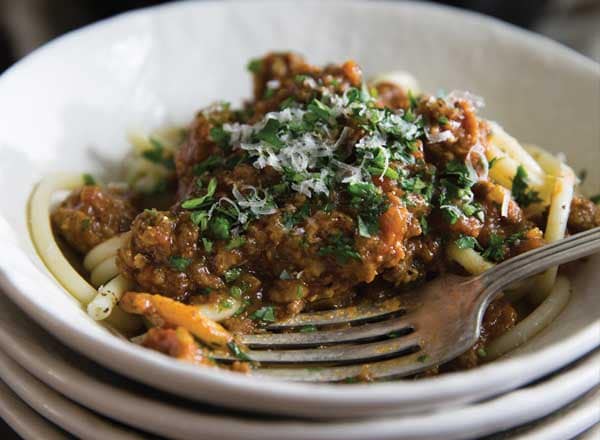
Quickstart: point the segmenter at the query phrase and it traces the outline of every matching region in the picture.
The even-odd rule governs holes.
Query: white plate
[[[33,375],[69,398],[103,415],[147,431],[180,439],[222,439],[325,440],[343,438],[347,440],[377,439],[414,440],[435,438],[454,439],[472,438],[512,428],[550,414],[588,391],[600,382],[598,375],[599,352],[539,384],[475,405],[433,413],[377,419],[361,419],[344,422],[304,422],[280,417],[268,419],[236,413],[224,414],[222,409],[191,404],[131,383],[110,373],[67,349],[29,320],[9,301],[0,297],[0,348]],[[63,412],[64,417],[72,423],[82,419]],[[6,374],[0,361],[0,376]]]
[[[86,440],[139,440],[145,438],[127,428],[122,428],[67,399],[50,388],[29,374],[4,353],[0,350],[0,379],[29,406],[44,418],[61,427],[70,433]],[[45,437],[37,437],[37,439],[45,439]]]
[[[26,404],[6,385],[0,380],[0,417],[21,437],[25,440],[37,440],[41,439],[48,440],[70,440],[68,434],[57,427],[53,425],[34,411]]]
[[[475,370],[413,382],[342,386],[287,383],[189,366],[118,339],[88,318],[78,305],[50,278],[31,247],[24,214],[26,200],[34,182],[47,173],[58,169],[95,171],[120,161],[126,151],[125,132],[135,126],[150,127],[166,122],[185,122],[201,106],[217,98],[236,100],[249,94],[250,85],[243,67],[249,58],[273,48],[291,48],[304,53],[317,63],[353,57],[362,63],[367,74],[403,67],[415,73],[426,90],[467,88],[487,98],[487,112],[518,137],[566,154],[577,170],[600,161],[600,134],[596,128],[600,115],[600,73],[596,64],[559,45],[491,19],[429,4],[402,2],[266,2],[184,2],[124,15],[70,34],[51,43],[9,70],[0,79],[0,187],[4,190],[0,218],[0,280],[6,291],[27,313],[66,344],[102,364],[135,379],[189,398],[254,410],[317,417],[351,417],[420,410],[476,400],[510,390],[560,368],[598,345],[600,306],[594,287],[600,284],[599,259],[591,260],[578,272],[572,302],[552,326],[509,358]],[[590,166],[586,183],[594,192],[600,189],[600,169]]]
[[[566,407],[546,418],[529,426],[512,431],[503,438],[507,439],[518,440],[561,440],[573,438],[578,435],[599,423],[600,419],[600,388],[597,388]],[[596,436],[589,439],[598,439],[600,436]],[[591,435],[594,433],[585,433]]]

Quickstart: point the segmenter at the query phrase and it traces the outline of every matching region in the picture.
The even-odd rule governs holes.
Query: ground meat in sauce
[[[132,234],[118,254],[118,269],[142,290],[193,304],[216,302],[234,290],[245,306],[223,324],[233,333],[252,333],[263,324],[256,316],[257,311],[272,319],[281,319],[308,310],[340,307],[365,299],[378,298],[456,267],[447,260],[444,250],[450,241],[470,239],[495,262],[543,245],[543,233],[512,198],[504,216],[500,211],[507,191],[499,185],[473,175],[464,165],[468,160],[477,174],[483,167],[481,160],[469,155],[473,148],[485,152],[490,134],[488,123],[476,116],[476,103],[469,99],[410,95],[402,87],[386,82],[377,85],[371,108],[388,112],[424,131],[417,138],[400,140],[403,149],[385,159],[385,168],[369,171],[370,177],[353,190],[350,183],[332,185],[318,195],[314,185],[312,196],[296,187],[303,182],[272,161],[263,166],[249,158],[252,148],[232,147],[235,128],[263,122],[263,129],[245,141],[250,144],[262,141],[281,149],[278,131],[266,133],[269,121],[266,115],[280,113],[284,121],[293,113],[288,107],[311,109],[313,119],[303,119],[288,135],[295,139],[293,130],[305,130],[321,118],[327,134],[336,140],[336,161],[350,164],[359,157],[358,145],[370,135],[372,121],[346,116],[329,116],[330,107],[314,102],[332,95],[361,100],[362,71],[354,61],[322,68],[310,65],[300,55],[275,52],[252,62],[254,98],[237,111],[226,104],[213,105],[198,113],[191,124],[188,136],[175,158],[178,185],[177,203],[168,210],[145,210],[137,215],[126,196],[96,187],[86,187],[70,196],[53,215],[53,223],[60,234],[82,253],[105,239],[131,228]],[[472,349],[444,367],[443,371],[474,367],[485,357],[485,344],[512,327],[518,319],[514,307],[502,297],[491,304],[484,318],[481,338]],[[152,329],[144,341],[146,346],[185,360],[202,359],[183,333],[172,329]],[[600,224],[600,209],[586,198],[574,197],[568,231],[577,232]],[[232,369],[246,371],[249,365],[241,363]],[[254,210],[258,203],[265,213],[256,214]],[[272,315],[265,315],[264,308],[272,308]],[[267,202],[278,206],[269,210]],[[362,160],[373,160],[374,153]]]
[[[568,221],[568,228],[571,233],[581,232],[600,225],[600,206],[591,201],[580,196],[574,196],[571,205],[571,209]]]
[[[120,233],[127,231],[137,212],[132,203],[130,195],[119,190],[94,186],[86,186],[75,191],[51,214],[51,221],[56,231],[75,249],[81,253],[85,253],[102,242]]]

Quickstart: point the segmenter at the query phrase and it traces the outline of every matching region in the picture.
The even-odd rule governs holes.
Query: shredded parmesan
[[[468,151],[465,162],[467,168],[472,175],[477,176],[480,181],[488,179],[489,168],[489,164],[487,159],[485,155],[485,151],[482,145],[477,143]],[[477,172],[473,164],[472,155],[477,155],[482,169],[481,174]]]
[[[447,95],[445,99],[449,104],[453,105],[459,101],[466,101],[470,103],[475,109],[479,109],[485,107],[485,102],[483,98],[468,91],[454,90]]]

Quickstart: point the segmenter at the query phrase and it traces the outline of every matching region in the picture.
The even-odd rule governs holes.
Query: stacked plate
[[[0,388],[2,395],[0,414],[25,439],[62,438],[68,432],[85,439],[128,439],[145,438],[148,433],[179,439],[232,439],[255,438],[278,439],[417,439],[440,438],[451,439],[474,438],[503,432],[490,438],[513,438],[568,439],[588,429],[600,421],[598,406],[600,402],[599,371],[600,352],[591,353],[557,372],[518,390],[475,404],[448,408],[443,411],[426,411],[419,414],[337,420],[305,420],[282,416],[267,416],[197,403],[159,392],[114,374],[66,348],[29,319],[5,297],[0,297]]]
[[[592,62],[556,44],[486,18],[426,4],[406,2],[257,2],[186,2],[124,15],[65,36],[36,52],[0,77],[0,186],[3,190],[0,208],[0,282],[3,294],[0,299],[0,415],[25,438],[63,438],[67,432],[83,438],[139,438],[151,434],[174,438],[349,439],[498,438],[567,439],[579,434],[599,422],[600,343],[600,303],[595,292],[600,279],[598,255],[578,266],[570,302],[553,324],[508,357],[474,370],[411,382],[402,381],[375,384],[309,385],[251,378],[243,375],[194,367],[133,345],[93,322],[75,301],[52,279],[31,246],[25,214],[29,192],[41,176],[60,170],[82,170],[103,173],[126,154],[125,133],[134,128],[148,129],[168,123],[184,123],[202,105],[218,99],[239,100],[250,87],[239,72],[247,59],[273,49],[294,49],[318,63],[355,57],[369,73],[401,69],[412,71],[427,90],[467,88],[488,98],[487,111],[521,139],[532,140],[552,150],[565,152],[577,169],[588,168],[586,184],[592,191],[600,189],[600,170],[585,166],[600,161],[600,135],[595,124],[600,120],[600,68]]]

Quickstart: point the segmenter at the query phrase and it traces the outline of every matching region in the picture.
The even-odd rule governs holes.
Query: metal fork
[[[265,328],[272,333],[241,335],[237,340],[251,349],[245,352],[250,359],[260,364],[255,373],[299,381],[342,381],[357,377],[367,366],[369,376],[375,379],[392,378],[414,374],[453,359],[474,345],[479,337],[484,313],[491,301],[508,285],[550,268],[600,251],[600,227],[587,231],[530,251],[505,261],[478,276],[470,277],[444,275],[410,292],[375,305],[362,305],[336,310],[301,314],[286,321],[273,323]],[[233,360],[231,355],[216,355],[216,359]]]

